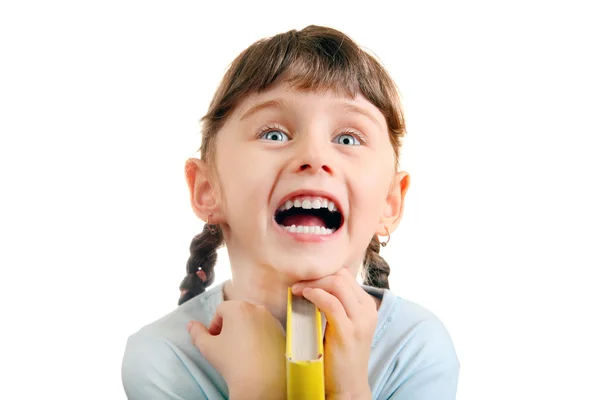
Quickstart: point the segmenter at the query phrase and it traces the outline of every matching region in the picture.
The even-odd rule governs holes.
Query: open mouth
[[[334,202],[330,199],[324,197],[310,196],[296,196],[288,200],[280,206],[275,215],[276,222],[285,229],[293,233],[299,233],[319,235],[329,235],[333,233],[341,227],[343,223],[343,216]]]

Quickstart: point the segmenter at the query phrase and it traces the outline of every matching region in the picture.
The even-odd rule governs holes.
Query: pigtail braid
[[[388,279],[390,272],[390,268],[388,264],[379,253],[381,247],[378,236],[374,235],[368,247],[363,263],[362,275],[363,279],[363,284],[366,285],[381,288],[389,289],[389,284]]]
[[[203,231],[194,237],[190,245],[190,256],[187,262],[187,275],[180,284],[180,288],[181,294],[178,303],[180,305],[194,297],[204,292],[214,281],[214,269],[217,259],[217,251],[223,244],[223,235],[220,226],[205,224]]]

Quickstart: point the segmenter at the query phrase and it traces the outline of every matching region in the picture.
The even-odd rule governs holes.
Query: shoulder
[[[431,311],[416,303],[398,296],[388,290],[365,288],[382,298],[379,314],[379,319],[372,346],[372,363],[378,368],[377,385],[381,394],[375,398],[410,399],[455,399],[460,365],[451,336],[442,321]]]
[[[196,320],[208,325],[221,298],[218,293],[221,289],[219,285],[181,305],[165,316],[145,326],[128,338],[122,364],[122,380],[124,389],[129,399],[161,398],[172,399],[217,399],[226,398],[226,387],[219,375],[192,344],[186,327],[189,320]]]

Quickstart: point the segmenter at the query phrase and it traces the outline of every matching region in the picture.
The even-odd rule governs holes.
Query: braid
[[[380,249],[380,243],[377,235],[374,235],[368,247],[363,263],[362,278],[363,276],[363,284],[366,285],[381,288],[389,289],[388,277],[390,273],[390,268],[388,264],[379,253]]]
[[[217,249],[223,245],[223,235],[219,226],[212,226],[214,233],[211,233],[211,225],[205,224],[203,231],[194,237],[190,245],[190,256],[187,262],[187,275],[180,284],[180,288],[181,294],[178,303],[180,305],[205,291],[206,287],[210,286],[214,280],[214,269],[217,259]]]

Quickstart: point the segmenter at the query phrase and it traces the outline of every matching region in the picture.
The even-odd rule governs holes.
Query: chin
[[[335,259],[332,257],[321,256],[314,254],[302,254],[298,252],[294,256],[282,261],[276,265],[282,265],[286,267],[282,268],[276,268],[282,273],[290,277],[291,281],[299,281],[320,279],[326,276],[332,275],[340,269],[344,264],[344,260]]]

